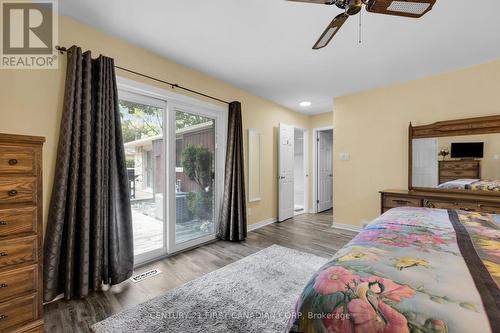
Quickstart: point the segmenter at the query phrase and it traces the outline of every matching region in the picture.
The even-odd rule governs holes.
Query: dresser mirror
[[[409,190],[416,190],[458,192],[462,193],[500,196],[500,116],[491,116],[438,122],[430,125],[420,126],[413,126],[410,123],[409,134]]]

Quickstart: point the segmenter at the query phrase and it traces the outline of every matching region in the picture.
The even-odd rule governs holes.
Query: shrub
[[[188,145],[182,153],[181,159],[185,175],[199,186],[199,190],[196,192],[190,192],[187,196],[187,202],[188,208],[193,215],[195,217],[201,220],[212,220],[213,182],[214,174],[212,170],[213,155],[208,148],[198,145]]]

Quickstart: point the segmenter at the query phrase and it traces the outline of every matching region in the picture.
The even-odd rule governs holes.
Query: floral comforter
[[[403,333],[408,332],[500,332],[500,216],[469,212],[422,208],[397,208],[387,212],[370,224],[313,276],[298,299],[293,317],[290,321],[287,331],[304,333],[329,332]]]
[[[437,188],[442,189],[459,189],[465,190],[488,191],[500,191],[500,180],[490,180],[468,179],[458,179],[443,183],[437,186]]]
[[[471,190],[492,191],[500,191],[500,180],[481,180],[472,183],[466,186],[466,188]]]

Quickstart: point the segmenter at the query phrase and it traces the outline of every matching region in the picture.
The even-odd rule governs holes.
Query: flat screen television
[[[484,142],[469,142],[465,143],[451,143],[451,158],[483,158],[484,152]]]

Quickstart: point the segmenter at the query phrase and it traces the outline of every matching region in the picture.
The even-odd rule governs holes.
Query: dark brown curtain
[[[66,299],[86,297],[90,291],[98,290],[102,284],[118,284],[131,276],[133,269],[133,242],[130,200],[120,119],[116,81],[113,59],[102,56],[92,60],[90,52],[82,53],[80,48],[73,46],[68,52],[68,59],[63,112],[61,124],[56,167],[44,247],[44,301],[50,301],[63,292]]]
[[[220,239],[232,241],[241,241],[245,239],[247,234],[246,199],[245,193],[244,170],[243,139],[241,103],[237,102],[229,103],[228,125],[227,148],[225,170],[225,179],[222,209],[220,225],[218,235]]]

